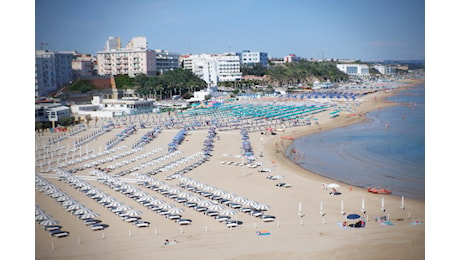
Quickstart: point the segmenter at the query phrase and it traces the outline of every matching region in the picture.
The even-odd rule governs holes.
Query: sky
[[[183,54],[238,52],[245,50],[265,52],[271,57],[282,57],[292,54],[309,59],[359,59],[364,61],[396,59],[425,59],[425,0],[419,0],[259,0],[228,0],[224,1],[210,0],[110,0],[85,0],[73,1],[51,0],[35,0],[35,49],[40,49],[44,42],[43,48],[53,51],[74,50],[80,53],[87,53],[95,55],[99,51],[103,51],[104,45],[110,36],[121,38],[123,48],[132,37],[146,36],[149,49],[161,49]]]

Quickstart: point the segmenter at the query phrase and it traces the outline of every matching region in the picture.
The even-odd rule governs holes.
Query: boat
[[[380,189],[368,187],[368,192],[378,194],[391,194],[392,192],[393,191],[383,188],[384,189]]]

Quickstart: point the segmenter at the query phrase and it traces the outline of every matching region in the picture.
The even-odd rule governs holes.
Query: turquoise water
[[[401,91],[399,95],[389,98],[390,101],[403,102],[404,104],[375,111],[368,113],[366,122],[299,138],[287,150],[288,157],[292,147],[300,152],[290,158],[298,163],[304,168],[326,177],[364,188],[371,186],[391,189],[394,195],[425,201],[425,85],[420,85],[405,91]]]

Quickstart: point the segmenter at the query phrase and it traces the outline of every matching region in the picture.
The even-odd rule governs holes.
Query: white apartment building
[[[46,50],[36,50],[35,55],[35,96],[46,96],[56,91],[60,88],[72,81],[72,61],[76,52],[53,52]]]
[[[241,80],[242,76],[241,68],[240,63],[240,57],[234,52],[228,52],[230,53],[225,53],[219,56],[217,56],[218,82],[230,81]]]
[[[348,75],[353,76],[369,76],[369,66],[365,64],[337,64],[337,68]]]
[[[127,75],[131,77],[134,77],[139,74],[144,74],[148,76],[154,75],[156,71],[156,66],[155,51],[147,49],[147,43],[144,37],[134,37],[125,48],[110,49],[98,52],[97,53],[97,66],[99,75]],[[117,47],[119,47],[119,41],[111,37],[106,43],[106,47],[113,47],[115,40],[117,43]]]
[[[225,81],[230,81],[241,80],[242,76],[240,68],[240,56],[235,53],[226,53],[222,54],[209,54],[191,55],[187,55],[181,56],[181,61],[183,64],[184,69],[190,70],[198,77],[202,79],[208,83],[208,86],[215,86],[218,82]]]
[[[241,65],[244,66],[252,67],[257,64],[261,64],[264,67],[268,67],[268,54],[264,52],[252,52],[248,50],[244,50],[240,53],[239,53]]]
[[[381,74],[386,75],[392,75],[396,73],[396,71],[394,67],[387,66],[383,65],[376,65],[373,67],[381,73]]]

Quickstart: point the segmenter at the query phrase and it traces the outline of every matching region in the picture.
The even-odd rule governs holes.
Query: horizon
[[[65,51],[74,50],[80,53],[95,55],[104,48],[104,44],[110,36],[120,37],[122,48],[134,37],[141,36],[146,37],[149,49],[161,49],[180,54],[191,54],[237,52],[248,50],[256,52],[266,52],[271,58],[281,58],[291,54],[308,60],[347,59],[367,61],[400,60],[425,60],[425,4],[423,0],[398,1],[394,0],[372,3],[362,0],[357,0],[347,3],[328,1],[285,1],[281,4],[277,1],[243,0],[222,3],[208,0],[202,0],[191,3],[183,0],[159,1],[138,0],[125,4],[119,0],[110,1],[110,5],[103,1],[91,2],[87,0],[76,2],[64,2],[57,0],[38,0],[35,4],[35,50],[41,49],[41,43],[46,43],[44,50]]]

